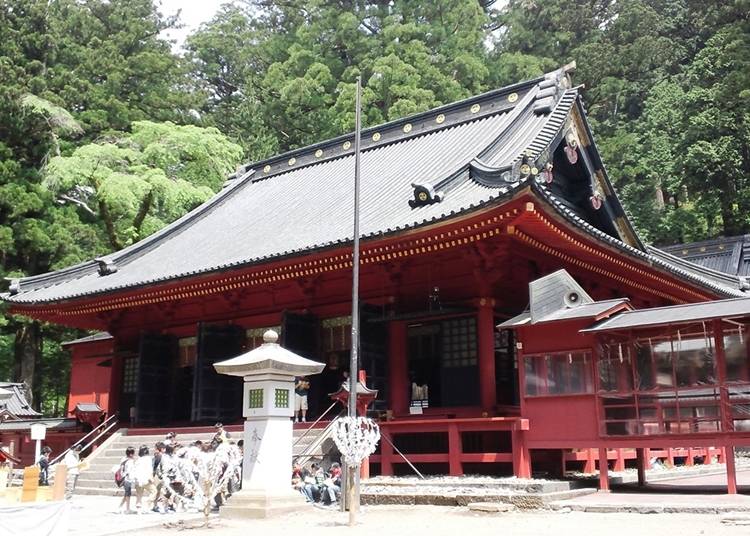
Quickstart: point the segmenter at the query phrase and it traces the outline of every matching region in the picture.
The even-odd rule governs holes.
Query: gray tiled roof
[[[606,320],[592,327],[582,331],[595,332],[674,324],[697,322],[722,318],[737,318],[750,316],[750,297],[724,300],[638,310],[628,311]]]
[[[11,392],[12,396],[8,399],[0,400],[0,410],[6,410],[17,418],[22,419],[32,417],[40,417],[42,414],[34,410],[30,405],[25,397],[24,386],[20,383],[0,382],[0,388]]]
[[[55,418],[55,419],[14,420],[11,420],[0,423],[0,431],[26,431],[30,430],[32,425],[37,424],[44,424],[47,428],[60,431],[74,429],[77,427],[77,423],[76,419]]]
[[[748,282],[743,278],[711,270],[677,258],[657,248],[650,246],[645,246],[645,252],[627,244],[622,241],[603,232],[584,220],[542,185],[534,185],[543,198],[547,199],[561,215],[578,227],[601,240],[610,244],[633,257],[647,262],[657,267],[672,273],[683,279],[696,283],[726,297],[737,297],[746,295],[744,291],[748,289]]]
[[[567,118],[575,105],[583,113],[576,89],[570,89],[562,70],[548,75],[364,131],[363,138],[360,227],[363,239],[383,236],[454,217],[490,203],[500,203],[528,185],[571,222],[597,238],[609,242],[630,255],[652,263],[724,296],[739,292],[738,279],[718,281],[709,274],[697,274],[631,246],[592,225],[530,177],[525,180],[518,172],[523,158],[533,158],[536,163],[549,161],[551,146],[560,141]],[[105,293],[214,272],[350,243],[352,238],[353,158],[350,134],[243,167],[214,198],[161,231],[121,251],[59,271],[14,281],[2,298],[13,303],[39,304]],[[439,195],[434,203],[412,207],[409,203],[419,184]],[[614,193],[605,202],[619,216],[623,211]]]
[[[526,311],[496,326],[501,329],[515,327],[527,324],[537,324],[555,321],[574,320],[588,318],[595,318],[621,305],[629,304],[629,300],[625,298],[605,300],[581,305],[577,307],[560,309],[546,316],[535,322],[531,322],[531,316],[530,312]]]
[[[259,163],[242,176],[229,181],[228,186],[207,203],[155,235],[106,258],[118,270],[101,276],[95,260],[51,274],[21,279],[17,293],[3,296],[9,301],[21,303],[41,303],[117,290],[229,268],[350,242],[352,237],[353,157],[351,152],[319,162],[309,160],[314,146],[289,157],[282,172],[277,158],[270,164]],[[520,181],[499,180],[491,185],[472,179],[472,166],[486,164],[493,170],[511,169],[531,143],[545,145],[559,132],[578,92],[560,88],[560,96],[549,113],[536,112],[539,79],[400,121],[400,125],[412,125],[408,135],[365,146],[362,155],[361,212],[360,227],[364,238],[380,236],[458,215],[505,196],[524,185]],[[415,183],[437,183],[449,177],[454,184],[441,202],[413,208],[408,204]],[[491,164],[477,161],[478,155],[490,154]],[[262,171],[267,166],[272,168],[267,178]],[[446,119],[437,124],[435,112]],[[460,107],[461,113],[451,111]]]
[[[97,332],[97,333],[72,340],[63,342],[62,345],[64,347],[83,343],[94,342],[104,340],[112,339],[112,335],[107,332]]]
[[[704,241],[661,247],[662,250],[676,257],[715,271],[746,277],[750,276],[750,234],[730,237],[722,237]]]

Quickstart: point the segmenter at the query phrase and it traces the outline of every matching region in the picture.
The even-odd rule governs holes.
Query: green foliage
[[[131,133],[123,134],[104,143],[91,143],[77,148],[68,156],[59,156],[51,159],[45,170],[44,185],[57,195],[60,200],[80,207],[99,224],[108,237],[110,247],[116,250],[145,237],[207,200],[219,189],[225,178],[238,165],[243,150],[213,128],[207,128],[141,121],[133,124]]]
[[[350,131],[354,124],[354,83],[362,76],[365,126],[388,121],[553,70],[573,60],[597,143],[612,179],[645,239],[658,244],[750,232],[750,107],[749,0],[561,0],[493,2],[489,0],[360,0],[351,3],[338,0],[249,0],[226,5],[189,37],[184,55],[175,54],[159,33],[178,22],[161,16],[152,0],[0,0],[0,215],[0,277],[34,275],[100,255],[143,238],[207,199],[243,157],[254,160]],[[0,378],[16,375],[17,355],[36,356],[38,378],[27,378],[47,411],[60,412],[67,360],[58,342],[77,334],[42,325],[45,344],[19,349],[20,333],[29,333],[27,319],[5,315],[0,321]]]

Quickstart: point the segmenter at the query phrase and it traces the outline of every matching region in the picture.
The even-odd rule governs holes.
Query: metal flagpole
[[[361,76],[357,77],[355,107],[354,170],[354,218],[353,241],[353,266],[351,343],[349,385],[348,410],[348,417],[357,417],[357,398],[359,338],[359,260],[360,256],[359,209],[360,183],[360,148],[361,126]],[[347,466],[349,488],[348,492],[349,526],[354,525],[357,511],[360,505],[358,466]]]

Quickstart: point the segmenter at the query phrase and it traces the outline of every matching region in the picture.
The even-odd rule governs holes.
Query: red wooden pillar
[[[381,451],[381,476],[393,476],[393,467],[392,460],[394,452],[390,442],[388,442],[393,440],[390,434],[381,428],[381,432],[382,438],[380,447]]]
[[[118,413],[120,409],[120,404],[122,387],[123,365],[123,357],[119,355],[115,354],[112,357],[112,364],[111,368],[109,392],[107,415],[108,417]],[[122,420],[130,416],[121,416],[119,420]]]
[[[667,450],[667,459],[669,467],[674,467],[674,450],[672,447],[668,447]]]
[[[645,452],[649,449],[643,448],[637,448],[636,451],[637,468],[638,482],[638,486],[643,486],[647,483],[646,476],[646,469],[648,462],[647,453]]]
[[[692,448],[688,448],[687,450],[686,463],[687,466],[693,466],[694,464],[694,452]]]
[[[625,470],[625,458],[624,453],[622,448],[618,448],[616,451],[616,459],[614,467],[614,472],[621,472]]]
[[[599,490],[602,492],[609,492],[610,490],[609,486],[608,469],[608,462],[607,449],[604,447],[600,447],[598,452],[599,456]]]
[[[721,320],[714,320],[712,324],[714,335],[717,365],[717,375],[719,383],[720,395],[720,412],[722,429],[721,431],[725,433],[734,430],[732,415],[732,409],[728,389],[726,386],[726,360],[724,348],[724,343],[723,330]],[[731,454],[729,452],[724,454]]]
[[[531,478],[531,465],[530,454],[525,441],[525,434],[520,430],[514,430],[511,432],[512,436],[512,455],[514,476],[518,478]]]
[[[369,457],[363,459],[360,465],[360,479],[364,480],[369,479],[370,475],[370,470]]]
[[[408,365],[406,323],[399,321],[390,322],[389,343],[389,408],[393,411],[394,415],[404,414],[408,412],[410,391],[408,373]]]
[[[595,449],[591,448],[587,448],[586,451],[587,457],[583,472],[587,474],[593,474],[596,469],[596,454]]]
[[[736,469],[735,463],[734,446],[726,446],[725,449],[727,479],[727,494],[737,494]]]
[[[449,424],[448,429],[449,470],[449,476],[459,476],[463,475],[461,459],[462,452],[461,437],[460,433],[456,424]]]
[[[494,322],[494,301],[490,298],[481,298],[478,303],[477,329],[478,337],[478,361],[480,402],[482,410],[489,413],[493,411],[497,403],[495,363],[494,344],[495,327]]]

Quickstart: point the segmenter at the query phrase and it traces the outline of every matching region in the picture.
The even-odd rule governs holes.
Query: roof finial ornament
[[[112,274],[117,272],[118,268],[113,259],[105,257],[101,257],[94,259],[98,264],[98,272],[100,276],[104,276]]]
[[[278,333],[274,329],[270,329],[265,331],[263,335],[263,340],[265,344],[277,344],[279,337]]]
[[[414,199],[410,200],[409,203],[410,207],[413,208],[433,204],[441,201],[444,197],[444,193],[441,191],[436,191],[433,185],[423,182],[416,182],[412,183]]]
[[[9,290],[9,294],[11,295],[15,295],[19,293],[21,287],[20,283],[20,279],[16,278],[14,278],[10,280]]]

